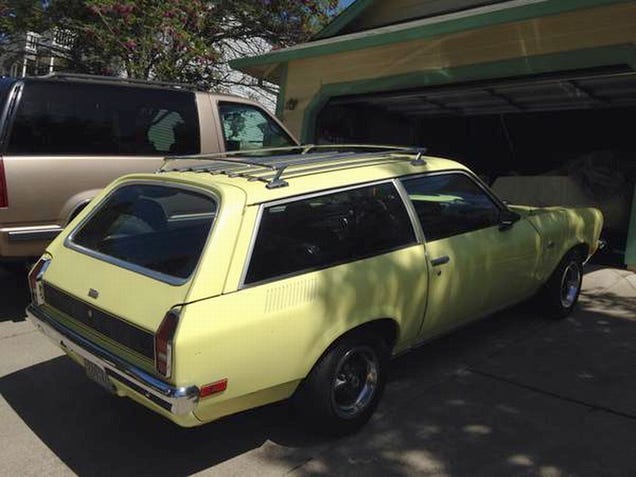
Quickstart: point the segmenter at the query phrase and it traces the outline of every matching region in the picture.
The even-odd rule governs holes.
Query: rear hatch
[[[215,220],[218,207],[217,199],[209,193],[176,184],[153,181],[125,182],[108,193],[96,206],[87,211],[67,237],[61,237],[49,247],[52,259],[44,277],[44,305],[55,318],[81,335],[150,371],[154,370],[154,336],[166,314],[172,307],[186,301],[190,283]]]

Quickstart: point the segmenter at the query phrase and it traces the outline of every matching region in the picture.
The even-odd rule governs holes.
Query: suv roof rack
[[[258,181],[265,182],[268,189],[272,189],[287,186],[288,182],[282,179],[283,174],[288,167],[295,166],[315,165],[320,163],[335,162],[339,165],[348,164],[354,164],[362,165],[382,159],[395,159],[402,155],[416,155],[405,159],[413,165],[427,165],[422,156],[426,153],[426,148],[420,147],[388,146],[347,144],[343,145],[307,145],[226,152],[206,155],[188,156],[170,156],[165,158],[162,166],[155,172],[159,173],[173,171],[207,172],[213,174],[223,174],[229,177],[242,177],[252,181]],[[193,160],[210,161],[208,165],[179,167],[168,169],[166,167],[170,161],[180,161],[183,160]],[[338,166],[332,165],[309,169],[304,169],[303,172],[315,172]],[[263,154],[273,153],[270,157]],[[295,151],[300,151],[295,154],[290,154]]]
[[[57,72],[53,72],[45,75],[36,77],[36,78],[47,79],[72,80],[92,81],[95,82],[124,84],[141,85],[151,87],[166,87],[191,91],[199,91],[195,86],[183,83],[169,82],[118,77],[73,73]]]

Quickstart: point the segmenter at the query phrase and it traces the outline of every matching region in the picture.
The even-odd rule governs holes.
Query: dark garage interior
[[[332,98],[317,115],[315,140],[320,143],[375,143],[425,146],[430,154],[458,160],[474,170],[507,201],[532,205],[579,205],[599,207],[605,214],[604,236],[609,246],[595,258],[600,263],[623,265],[636,172],[636,155],[634,119],[636,112],[636,73],[627,69],[599,70],[444,86],[412,89]]]

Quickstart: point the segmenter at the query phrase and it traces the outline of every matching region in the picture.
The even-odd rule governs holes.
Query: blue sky
[[[344,8],[348,7],[348,6],[356,0],[341,0],[340,2],[340,6]]]

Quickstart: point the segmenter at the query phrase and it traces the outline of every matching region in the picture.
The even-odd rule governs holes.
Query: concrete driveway
[[[305,432],[289,414],[285,404],[268,406],[195,429],[181,429],[129,401],[108,396],[85,378],[82,371],[23,320],[28,294],[25,283],[0,269],[0,475],[224,475],[256,476],[290,474],[300,476],[342,475],[459,476],[562,476],[636,476],[636,275],[620,270],[599,269],[586,273],[581,304],[572,318],[551,322],[524,305],[488,318],[393,361],[391,381],[375,418],[357,435],[337,440],[322,439]]]

